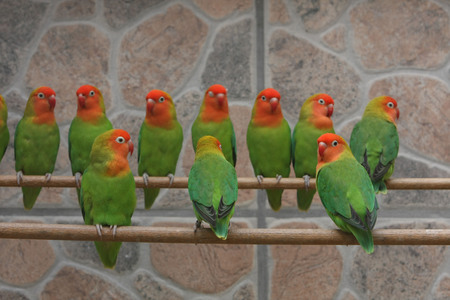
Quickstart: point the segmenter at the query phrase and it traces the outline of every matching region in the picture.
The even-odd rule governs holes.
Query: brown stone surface
[[[57,273],[53,279],[46,284],[44,289],[40,295],[42,300],[63,299],[135,299],[116,283],[109,282],[103,279],[102,276],[92,273],[85,272],[84,270],[70,266],[65,266]]]
[[[19,285],[25,285],[34,283],[42,278],[49,269],[55,263],[55,254],[52,247],[48,241],[38,240],[6,239],[0,239],[0,279],[8,284]],[[26,221],[28,224],[34,221]]]
[[[306,31],[316,32],[322,30],[337,20],[342,14],[350,2],[349,0],[336,1],[330,0],[307,1],[301,0],[292,0],[296,12],[303,22]]]
[[[142,15],[144,11],[164,2],[164,0],[135,0],[131,1],[127,0],[103,0],[104,10],[104,15],[107,22],[110,26],[116,29],[123,27],[128,23],[134,21],[138,17]]]
[[[353,29],[353,46],[356,53],[365,68],[373,70],[380,70],[393,69],[398,67],[419,68],[424,69],[435,68],[445,63],[450,51],[450,36],[449,15],[442,7],[430,1],[415,0],[409,1],[376,0],[361,2],[350,11],[350,18]]]
[[[346,48],[346,29],[344,25],[337,25],[328,31],[322,36],[322,40],[325,45],[334,50],[338,52],[343,52]]]
[[[0,299],[5,300],[26,300],[31,299],[17,291],[5,290],[0,290]]]
[[[250,245],[215,245],[211,244],[205,245],[180,244],[175,247],[169,244],[150,244],[150,259],[153,266],[161,276],[172,280],[183,287],[202,293],[218,293],[227,289],[237,282],[241,277],[251,272],[253,266],[254,246]],[[191,223],[181,223],[159,222],[152,226],[193,227]],[[247,227],[247,225],[242,223],[236,223],[232,221],[232,227]]]
[[[0,90],[3,91],[15,80],[17,80],[16,76],[28,53],[29,48],[27,46],[37,33],[45,19],[46,11],[50,3],[39,3],[32,1],[22,0],[16,1],[0,1],[1,36],[0,43]]]
[[[444,261],[445,257],[445,246],[376,246],[374,251],[371,255],[367,255],[360,247],[354,258],[353,263],[350,269],[350,284],[356,287],[363,299],[423,299],[426,297],[428,288],[435,280],[437,276],[437,271]],[[429,223],[427,224],[405,224],[387,227],[390,228],[409,229],[420,228],[446,228],[438,223]]]
[[[257,299],[255,293],[253,285],[250,283],[246,283],[238,288],[238,289],[233,295],[233,296],[232,300],[252,300]]]
[[[143,299],[150,300],[163,300],[167,299],[176,300],[180,300],[184,299],[182,295],[178,292],[161,282],[157,280],[149,273],[145,271],[139,271],[134,278],[134,285],[137,290]]]
[[[357,300],[359,299],[354,293],[347,290],[342,293],[342,295],[337,299],[342,300]]]
[[[269,22],[272,24],[287,24],[291,22],[290,17],[286,6],[283,1],[284,0],[270,0],[269,5]]]
[[[420,152],[426,156],[430,156],[439,161],[449,163],[450,161],[450,151],[448,151],[448,145],[450,145],[450,136],[447,131],[450,127],[450,119],[445,108],[450,106],[450,90],[446,84],[436,79],[410,75],[394,76],[379,80],[373,83],[370,89],[369,95],[370,99],[382,95],[388,95],[397,100],[400,113],[400,118],[398,122],[398,128],[401,146],[406,146],[411,150]]]
[[[123,37],[119,55],[119,79],[123,95],[126,101],[138,107],[142,107],[142,102],[149,90],[154,89],[161,89],[173,95],[175,89],[179,88],[190,76],[205,43],[208,30],[208,26],[190,10],[181,5],[173,5],[166,12],[152,17],[126,33]]]
[[[191,90],[174,99],[174,104],[176,108],[177,114],[177,118],[183,128],[186,137],[186,133],[190,130],[191,125],[197,116],[198,112],[203,100],[203,93],[196,90]]]
[[[27,88],[29,92],[40,86],[49,86],[56,91],[56,100],[55,115],[58,123],[64,122],[69,123],[75,115],[76,107],[76,91],[81,85],[90,84],[97,86],[102,91],[106,104],[111,97],[109,81],[107,75],[109,68],[110,42],[104,33],[89,25],[65,25],[50,28],[42,38],[36,51],[32,57],[25,78]]]
[[[272,299],[297,299],[301,293],[301,299],[332,299],[335,295],[340,282],[343,265],[343,261],[339,252],[335,246],[295,246],[278,245],[274,246],[270,246],[270,251],[274,265],[271,277],[271,281]],[[309,223],[292,222],[275,227],[278,228],[318,228],[315,224]]]
[[[268,60],[268,65],[272,80],[271,85],[280,92],[283,112],[286,118],[293,124],[297,122],[301,106],[306,99],[312,95],[321,92],[326,93],[333,97],[335,104],[335,108],[333,116],[333,121],[348,114],[360,105],[359,99],[361,99],[359,88],[361,81],[360,77],[352,67],[344,61],[323,51],[311,44],[306,40],[298,38],[290,34],[283,30],[276,30],[269,39]]]
[[[246,140],[246,134],[251,115],[251,108],[247,106],[237,105],[230,105],[230,118],[233,122],[233,126],[235,131],[237,148],[237,153],[236,172],[238,177],[253,177],[254,175],[252,166],[250,162]],[[192,144],[192,136],[189,134],[185,142],[187,143],[184,150],[183,157],[182,166],[185,176],[188,176],[190,170],[194,161],[195,156]],[[238,205],[247,205],[255,199],[256,195],[256,190],[252,189],[244,189],[238,191]]]
[[[247,100],[251,97],[255,96],[252,88],[251,69],[250,65],[252,52],[252,19],[245,19],[241,21],[225,27],[216,34],[213,44],[213,50],[209,55],[202,76],[202,90],[205,91],[210,86],[214,84],[223,84],[228,90],[227,94],[229,101],[237,98]]]
[[[192,1],[201,9],[210,16],[215,19],[221,19],[226,17],[234,13],[239,12],[244,12],[250,10],[253,5],[253,1],[249,0],[237,0],[221,1],[199,0]]]
[[[55,15],[55,19],[61,21],[73,20],[80,19],[88,19],[93,17],[95,13],[96,5],[94,0],[68,0],[59,4],[56,10]]]
[[[437,300],[441,300],[450,299],[450,275],[446,273],[439,279],[437,287],[434,290],[432,295],[433,299]]]

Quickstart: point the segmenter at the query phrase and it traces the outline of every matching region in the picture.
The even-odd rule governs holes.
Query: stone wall
[[[176,175],[187,176],[193,161],[190,128],[200,106],[205,89],[211,84],[221,83],[229,89],[230,112],[236,131],[238,143],[237,176],[253,176],[245,143],[245,134],[256,93],[270,85],[280,91],[284,113],[293,129],[303,101],[315,92],[329,93],[335,100],[335,129],[347,139],[369,100],[378,95],[387,94],[397,99],[401,112],[399,127],[401,146],[394,177],[450,177],[450,120],[448,110],[450,106],[450,2],[443,0],[308,1],[304,0],[153,1],[97,0],[17,0],[0,2],[0,88],[9,108],[8,124],[12,137],[5,157],[0,165],[0,174],[14,174],[13,141],[14,128],[21,117],[30,91],[41,85],[51,86],[57,93],[56,115],[62,138],[54,175],[71,175],[67,147],[68,127],[76,111],[76,88],[87,83],[97,86],[104,93],[108,116],[116,127],[129,131],[137,144],[138,131],[145,114],[145,96],[152,89],[162,89],[173,95],[179,119],[184,129],[184,144]],[[300,299],[450,299],[450,252],[447,246],[376,246],[374,254],[366,255],[359,246],[258,246],[178,245],[125,243],[121,250],[116,269],[112,271],[102,267],[92,242],[56,241],[0,240],[0,299]],[[380,208],[376,228],[448,228],[450,224],[450,195],[448,191],[390,191],[387,196],[379,196]],[[277,213],[271,211],[261,191],[240,191],[233,226],[280,228],[335,228],[317,198],[308,213],[297,211],[294,191],[285,191],[282,210]],[[82,224],[74,189],[44,189],[32,211],[24,211],[19,188],[0,188],[0,221]],[[163,190],[150,212],[143,209],[143,191],[138,190],[138,205],[132,222],[139,225],[194,226],[194,216],[187,190]],[[132,171],[137,174],[136,154],[131,159]]]

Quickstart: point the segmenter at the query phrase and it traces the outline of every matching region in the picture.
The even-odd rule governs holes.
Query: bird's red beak
[[[333,104],[329,104],[327,107],[327,117],[331,117],[333,113],[334,109],[334,105]]]
[[[130,158],[132,156],[134,148],[134,145],[130,139],[128,142],[128,149],[130,154]]]
[[[278,98],[274,98],[276,97],[272,98],[271,97],[270,102],[269,100],[271,106],[272,112],[275,111],[279,103],[279,102]]]
[[[83,94],[79,94],[78,96],[78,100],[79,106],[85,108],[86,104],[86,98]]]
[[[150,114],[151,113],[153,112],[154,104],[155,106],[155,101],[153,99],[149,98],[148,100],[147,98],[147,110]]]
[[[219,94],[217,94],[217,99],[219,107],[222,107],[225,101],[225,95],[221,93]]]
[[[324,153],[324,151],[325,151],[327,147],[326,143],[322,142],[321,141],[318,145],[318,152],[320,157],[323,157]]]
[[[400,113],[399,109],[397,108],[396,107],[397,115],[397,121],[399,119]]]
[[[56,104],[56,97],[55,95],[51,95],[48,99],[49,105],[50,105],[50,109],[53,110]]]

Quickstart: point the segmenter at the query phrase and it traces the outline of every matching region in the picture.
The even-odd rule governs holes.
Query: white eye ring
[[[324,103],[325,105],[325,101],[323,99],[319,99],[318,102],[318,103],[323,105]]]
[[[338,145],[338,141],[336,140],[335,140],[331,143],[333,147],[336,147]]]
[[[393,102],[388,102],[387,105],[389,108],[394,108],[394,106]]]
[[[92,89],[89,93],[89,97],[90,95],[91,97],[95,95],[95,93]]]
[[[121,136],[120,136],[116,138],[116,142],[117,142],[121,144],[125,143],[125,138]]]
[[[261,97],[262,101],[266,101],[266,97],[264,96]]]
[[[165,98],[164,97],[160,97],[158,101],[161,103],[164,102]]]
[[[42,93],[38,93],[38,95],[37,95],[40,99],[44,99],[45,97],[46,96]]]
[[[209,91],[208,94],[210,97],[214,97],[214,93],[211,91]]]

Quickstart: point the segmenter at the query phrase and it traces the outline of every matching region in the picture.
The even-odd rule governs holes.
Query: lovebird
[[[334,223],[342,230],[353,234],[364,250],[368,253],[372,253],[374,249],[372,234],[371,231],[376,223],[378,205],[372,183],[366,171],[356,160],[352,154],[350,148],[343,138],[333,133],[326,133],[318,138],[318,162],[316,170],[316,185],[322,203],[326,211]]]
[[[2,95],[0,95],[0,161],[1,161],[6,151],[6,149],[8,145],[10,137],[10,134],[7,125],[8,112],[6,103]]]
[[[393,173],[395,160],[398,154],[399,146],[399,138],[397,130],[396,122],[399,118],[400,112],[397,106],[396,100],[387,96],[382,96],[372,99],[367,105],[362,118],[354,127],[351,136],[350,143],[350,147],[357,161],[362,164],[368,173],[372,181],[376,193],[387,193],[385,182]]]
[[[202,221],[207,222],[217,237],[223,240],[227,238],[230,220],[234,213],[238,192],[237,177],[235,169],[233,165],[225,159],[222,149],[221,143],[214,137],[210,136],[205,136],[199,139],[196,150],[195,160],[188,177],[188,189],[191,200],[193,204],[194,212],[197,218],[195,230],[200,227]]]
[[[107,131],[113,128],[111,123],[106,116],[105,111],[105,107],[102,94],[97,88],[91,85],[82,85],[76,92],[78,102],[77,113],[75,117],[72,121],[69,130],[68,140],[69,158],[71,163],[72,173],[75,177],[77,188],[77,194],[79,202],[80,198],[79,192],[81,175],[83,174],[89,163],[89,158],[93,142],[98,135]]]
[[[281,108],[280,101],[281,97],[278,91],[272,88],[267,88],[259,93],[255,101],[252,111],[252,116],[247,131],[247,145],[251,162],[254,170],[254,173],[260,183],[261,183],[264,177],[276,177],[279,183],[282,177],[288,177],[290,172],[291,156],[291,131],[288,122],[284,119]],[[282,189],[266,189],[268,200],[271,207],[274,211],[278,211],[281,207]]]
[[[305,189],[297,189],[297,203],[299,210],[308,211],[316,191],[316,188],[309,188],[309,178],[315,178],[315,173],[317,162],[317,140],[322,134],[329,133],[334,133],[333,123],[331,119],[334,108],[334,101],[331,96],[322,93],[311,96],[307,99],[302,106],[300,113],[299,119],[294,129],[292,138],[293,160],[293,165],[296,177],[303,177],[305,181]]]
[[[98,236],[102,236],[102,226],[109,226],[115,237],[117,226],[127,226],[131,225],[131,218],[136,205],[135,182],[134,177],[130,169],[127,157],[128,153],[132,154],[134,149],[129,133],[121,129],[113,129],[101,134],[94,140],[90,154],[90,162],[84,173],[81,180],[80,201],[82,213],[86,225],[96,225]],[[111,242],[95,241],[95,245],[101,260],[105,267],[113,269],[116,263],[118,253],[122,244],[121,242]]]
[[[236,153],[236,139],[233,125],[230,119],[227,96],[227,91],[225,87],[218,84],[216,84],[209,87],[205,93],[202,105],[201,105],[199,113],[191,128],[193,146],[195,151],[199,139],[207,134],[216,137],[221,142],[223,149],[223,153],[228,161],[234,166],[236,165],[237,154]]]
[[[175,108],[171,96],[166,92],[159,90],[151,90],[146,97],[146,116],[141,126],[139,134],[138,157],[138,174],[143,177],[144,181],[146,187],[148,186],[148,176],[168,176],[170,179],[170,184],[172,184],[179,155],[182,147],[183,137],[183,131],[181,126],[177,119]],[[144,188],[145,204],[145,208],[150,209],[159,193],[159,188]]]
[[[23,175],[45,175],[47,183],[51,178],[51,174],[54,169],[60,142],[60,135],[59,128],[56,122],[54,112],[56,101],[55,91],[49,87],[40,87],[31,92],[25,109],[23,118],[19,122],[15,131],[14,147],[15,163],[15,169],[17,173],[17,183],[21,184]],[[41,190],[41,187],[22,187],[24,208],[28,210],[32,208]]]

